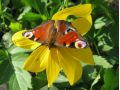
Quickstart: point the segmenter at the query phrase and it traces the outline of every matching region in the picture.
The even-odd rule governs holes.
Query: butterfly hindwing
[[[87,47],[87,42],[83,39],[81,35],[79,35],[75,28],[70,24],[65,21],[61,20],[59,20],[56,22],[57,34],[58,32],[55,44],[57,46],[65,47],[74,48],[83,48]]]
[[[42,43],[48,43],[51,37],[51,32],[53,32],[54,28],[54,21],[52,20],[50,20],[46,22],[31,30],[27,31],[23,33],[23,36],[31,40],[36,41]]]

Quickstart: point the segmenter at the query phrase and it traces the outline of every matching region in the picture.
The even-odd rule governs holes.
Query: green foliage
[[[10,28],[12,32],[16,32],[22,29],[22,25],[20,23],[16,22],[11,22],[9,26],[9,28]]]
[[[31,83],[31,77],[29,73],[17,67],[16,66],[14,74],[12,74],[12,75],[9,82],[9,90],[28,90],[28,88],[32,88]]]
[[[118,59],[118,50],[119,46],[118,41],[118,31],[119,33],[118,26],[118,7],[117,0],[110,2],[110,0],[57,0],[0,0],[0,84],[6,84],[8,89],[9,90],[63,90],[118,90],[118,72],[119,72],[118,68],[119,64]],[[83,68],[83,74],[82,79],[79,80],[74,86],[70,86],[67,79],[62,71],[52,87],[48,88],[47,83],[46,73],[44,71],[36,74],[34,73],[30,73],[22,69],[22,66],[24,62],[31,52],[30,50],[20,48],[15,46],[12,41],[11,38],[14,33],[23,29],[29,29],[33,28],[37,26],[43,22],[48,20],[58,11],[62,9],[70,6],[79,4],[80,3],[92,3],[93,5],[93,10],[92,14],[93,20],[93,24],[91,29],[85,36],[93,52],[93,57],[95,62],[95,66],[91,66],[85,65]],[[72,15],[68,17],[67,21],[70,22],[78,17],[76,17]]]
[[[103,67],[104,68],[112,68],[112,66],[109,62],[108,63],[106,59],[100,56],[95,55],[93,56],[94,58],[95,64]]]
[[[10,78],[14,71],[12,67],[12,66],[8,60],[3,60],[5,61],[0,62],[0,73],[1,71],[0,76],[0,84],[7,82]]]
[[[105,69],[104,76],[104,84],[101,89],[102,90],[109,90],[107,89],[112,90],[117,90],[118,88],[118,84],[119,80],[118,82],[119,78],[119,75],[118,77],[119,74],[118,75],[119,72],[118,68],[117,70],[111,69],[107,69],[106,71]]]

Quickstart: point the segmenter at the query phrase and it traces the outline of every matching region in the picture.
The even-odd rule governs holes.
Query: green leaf
[[[113,49],[108,52],[108,56],[107,57],[112,64],[113,65],[119,63],[119,52],[118,54],[119,50],[116,48]]]
[[[39,22],[42,18],[42,20],[46,20],[48,18],[44,15],[38,14],[30,12],[28,13],[26,13],[23,17],[23,19],[31,22],[32,21],[38,21],[39,19]]]
[[[47,85],[45,86],[38,90],[58,90],[58,88],[54,86],[48,87]]]
[[[24,48],[17,47],[14,45],[13,45],[9,48],[8,49],[8,50],[11,55],[19,53],[23,53],[30,52],[32,51],[28,49],[22,49]]]
[[[101,50],[106,52],[109,51],[113,49],[113,46],[108,44],[112,42],[109,40],[104,40],[102,37],[103,41],[100,41],[101,39],[102,38],[98,39],[99,40],[98,45],[98,46],[102,48],[99,49],[103,49]],[[100,36],[101,38],[101,35]],[[105,36],[104,35],[104,37],[105,37]],[[108,37],[108,36],[107,35],[107,37]]]
[[[4,10],[2,14],[4,18],[10,21],[14,21],[14,19],[11,13],[8,13],[8,12]]]
[[[17,20],[21,20],[25,14],[31,11],[31,7],[30,6],[26,6],[25,8],[24,6],[24,9],[22,13],[18,16]]]
[[[59,7],[60,6],[55,6],[55,8],[52,8],[50,11],[50,20],[52,16],[58,11]]]
[[[56,83],[64,83],[68,82],[68,80],[65,76],[60,74],[55,82]]]
[[[48,86],[47,85],[45,86],[38,90],[48,90]]]
[[[6,51],[1,49],[0,50],[0,84],[7,83],[9,80],[11,76],[14,71],[12,64]]]
[[[118,90],[119,84],[119,70],[117,69],[118,70],[110,69],[106,69],[104,75],[104,84],[101,89],[102,90]]]
[[[2,61],[8,59],[7,53],[2,49],[0,49],[0,61]]]
[[[27,5],[28,5],[33,8],[38,12],[40,13],[40,7],[39,9],[40,5],[39,7],[40,0],[22,0],[22,2],[26,4]]]
[[[102,49],[104,51],[109,51],[113,49],[113,47],[109,45],[104,45]]]
[[[64,73],[60,73],[57,79],[54,83],[57,87],[69,87],[70,86],[68,82],[68,80],[65,76]]]
[[[107,24],[105,23],[106,19],[103,17],[101,17],[99,18],[95,21],[94,27],[95,25],[95,29],[100,29]]]
[[[9,26],[9,28],[12,30],[10,31],[16,32],[22,30],[22,25],[18,22],[11,22]]]
[[[91,84],[93,81],[97,76],[97,71],[93,66],[85,65],[83,68],[83,72],[84,70],[82,77],[83,81],[89,84]]]
[[[90,90],[92,90],[92,87],[98,82],[100,78],[100,74],[97,75],[97,76],[91,85],[91,86]]]
[[[47,81],[46,74],[45,72],[41,72],[37,74],[35,78],[34,76],[32,79],[32,83],[33,87],[32,90],[38,90],[46,85],[47,85]]]
[[[12,58],[12,65],[13,63],[14,67],[19,67],[17,66],[22,67],[23,64],[26,59],[27,59],[28,55],[29,54],[22,53],[18,53],[16,54],[15,54],[11,56]]]
[[[28,88],[32,88],[31,83],[31,77],[29,73],[25,71],[18,67],[16,67],[15,70],[15,72],[10,79],[9,84],[9,90],[28,90]]]
[[[71,22],[78,18],[79,17],[77,17],[73,15],[70,15],[68,16],[66,21],[69,22]]]
[[[51,90],[57,90],[59,89],[55,86],[52,86],[48,89]]]
[[[3,61],[0,63],[0,84],[5,83],[9,80],[14,71],[12,66],[9,60],[8,59]]]
[[[113,21],[108,19],[104,17],[99,17],[101,18],[96,19],[94,26],[95,26],[95,29],[100,29],[104,27],[105,26],[107,26],[113,23]]]
[[[14,45],[9,48],[8,49],[9,54],[10,53],[12,61],[12,65],[13,63],[14,67],[17,66],[22,67],[22,66],[24,62],[27,58],[29,55],[28,53],[32,52],[30,51],[32,50],[25,49],[18,47],[17,47]]]
[[[108,63],[106,59],[101,56],[96,55],[92,56],[94,57],[95,64],[98,65],[102,66],[104,68],[112,68],[113,67],[109,62]]]
[[[12,40],[11,39],[12,35],[11,32],[8,32],[4,34],[2,38],[3,39],[3,43],[7,49],[8,48],[12,45]]]

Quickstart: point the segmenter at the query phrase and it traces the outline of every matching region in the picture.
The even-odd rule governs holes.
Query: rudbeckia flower
[[[48,86],[51,86],[58,76],[60,71],[63,70],[63,71],[68,79],[68,80],[71,86],[72,85],[79,80],[82,74],[82,67],[80,62],[87,63],[85,64],[93,65],[94,63],[92,55],[92,53],[89,47],[87,48],[78,48],[80,49],[72,48],[68,48],[54,47],[50,49],[45,45],[41,45],[40,43],[30,40],[24,37],[23,37],[22,33],[26,31],[27,30],[23,30],[18,32],[13,35],[12,40],[14,43],[16,45],[20,47],[29,49],[33,49],[33,51],[29,57],[28,57],[23,66],[24,69],[31,72],[40,72],[46,69],[46,71],[48,82]],[[75,6],[64,9],[60,11],[53,15],[52,20],[66,20],[66,18],[70,15],[72,15],[80,17],[71,22],[73,26],[77,29],[80,34],[83,35],[89,31],[92,24],[92,19],[90,13],[91,15],[92,8],[91,4],[81,4],[76,6]]]

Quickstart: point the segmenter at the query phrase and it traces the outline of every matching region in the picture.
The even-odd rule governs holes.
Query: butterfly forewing
[[[34,41],[40,42],[41,43],[46,44],[50,42],[51,35],[51,31],[52,33],[54,29],[54,22],[55,21],[51,20],[49,21],[48,21],[31,30],[27,31],[23,33],[23,36]]]

